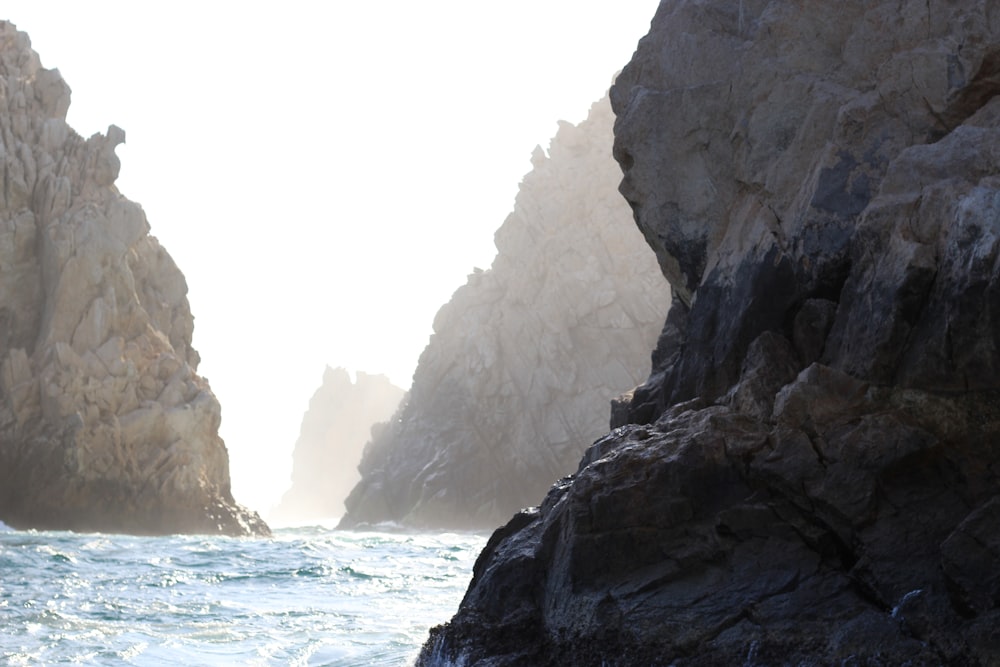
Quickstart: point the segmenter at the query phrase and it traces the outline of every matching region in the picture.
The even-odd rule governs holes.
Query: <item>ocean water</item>
[[[13,531],[0,524],[0,665],[257,665],[394,666],[411,664],[432,625],[447,621],[454,613],[470,579],[473,562],[487,539],[483,534],[405,534],[337,531],[316,527],[277,530],[271,539],[190,536],[147,537],[59,532]]]

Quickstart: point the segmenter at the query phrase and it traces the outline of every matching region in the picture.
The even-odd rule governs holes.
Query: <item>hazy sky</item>
[[[9,0],[4,17],[28,33],[45,66],[59,69],[73,91],[68,121],[84,137],[116,123],[126,131],[128,143],[117,150],[123,164],[118,189],[143,206],[153,230],[186,275],[196,324],[194,344],[202,356],[201,374],[208,378],[223,407],[222,433],[230,452],[234,493],[239,501],[265,512],[290,483],[291,454],[303,414],[328,365],[385,374],[405,389],[430,333],[433,316],[475,267],[488,268],[494,255],[493,234],[507,216],[535,144],[547,147],[560,119],[579,122],[629,58],[656,10],[657,0],[510,0],[500,3],[463,0],[384,0],[380,2],[137,2]]]

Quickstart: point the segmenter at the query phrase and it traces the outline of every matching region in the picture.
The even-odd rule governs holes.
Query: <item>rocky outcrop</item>
[[[117,126],[84,140],[65,123],[71,91],[56,70],[43,69],[25,34],[0,21],[0,157],[4,174],[0,200],[0,518],[11,526],[141,533],[194,532],[244,534],[268,531],[258,516],[236,505],[231,497],[227,450],[218,435],[221,407],[205,381],[195,373],[200,358],[191,346],[193,322],[186,297],[186,281],[168,254],[150,234],[142,208],[122,196],[113,185],[120,167],[114,149],[125,137]]]
[[[391,418],[406,392],[392,384],[386,376],[358,372],[354,382],[344,368],[331,369],[327,367],[323,377],[323,382],[310,401],[293,454],[292,486],[283,496],[280,504],[267,518],[273,524],[299,524],[303,522],[343,517],[345,511],[344,500],[360,479],[358,468],[364,447],[385,421]]]
[[[653,258],[633,229],[628,208],[615,191],[621,176],[610,155],[613,118],[607,98],[593,106],[588,119],[577,126],[562,122],[547,157],[540,147],[533,153],[533,170],[523,179],[513,212],[494,235],[498,253],[490,270],[474,272],[436,316],[433,336],[421,357],[408,398],[391,424],[374,439],[361,462],[362,480],[349,497],[343,526],[390,521],[418,527],[491,528],[544,492],[553,481],[573,470],[586,445],[605,431],[608,399],[631,387],[649,371],[649,352],[661,327],[668,294]]]
[[[999,440],[1000,406],[1000,241],[1000,13],[993,3],[971,0],[810,2],[666,0],[611,93],[617,115],[615,153],[625,173],[621,188],[676,295],[649,380],[617,412],[615,429],[587,451],[576,474],[553,487],[540,506],[518,514],[494,534],[475,566],[474,579],[455,619],[434,631],[417,664],[536,665],[994,665],[1000,652]]]

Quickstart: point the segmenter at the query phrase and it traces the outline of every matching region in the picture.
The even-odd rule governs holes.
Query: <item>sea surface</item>
[[[60,532],[13,531],[0,523],[0,665],[228,665],[398,666],[412,663],[431,626],[447,621],[454,613],[469,582],[474,561],[486,540],[485,534],[412,534],[338,531],[322,527],[280,529],[269,539],[192,536],[148,537]]]

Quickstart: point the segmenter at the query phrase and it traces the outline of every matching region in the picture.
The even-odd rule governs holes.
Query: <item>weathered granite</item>
[[[360,479],[358,467],[365,446],[397,409],[406,392],[392,384],[386,376],[358,372],[354,382],[346,369],[326,367],[322,384],[315,393],[303,418],[299,437],[293,451],[292,485],[276,508],[266,515],[271,524],[292,524],[343,517],[345,511],[344,500]]]
[[[664,0],[637,52],[614,85],[615,153],[625,174],[621,189],[674,291],[675,301],[658,345],[651,378],[615,409],[615,430],[588,450],[576,473],[553,487],[540,506],[521,512],[494,534],[475,566],[474,579],[455,619],[433,631],[417,665],[996,665],[1000,654],[1000,455],[1000,325],[992,319],[1000,305],[1000,5],[973,0],[803,2],[787,0]]]
[[[7,22],[0,22],[0,158],[4,182],[0,195],[0,518],[10,526],[140,533],[194,532],[243,534],[268,532],[260,518],[232,501],[226,446],[218,436],[221,408],[206,382],[195,373],[200,358],[191,345],[193,326],[184,276],[152,235],[142,208],[121,195],[114,185],[120,166],[115,150],[126,134],[115,126],[84,141],[65,122],[71,91],[56,70],[44,70],[26,35]]]
[[[494,235],[498,253],[489,271],[476,271],[434,318],[434,334],[419,361],[409,396],[392,422],[367,447],[361,465],[362,480],[348,498],[344,527],[390,521],[414,527],[491,528],[544,492],[553,481],[573,470],[586,446],[605,431],[608,400],[635,385],[650,370],[649,352],[661,327],[669,293],[645,244],[634,231],[628,208],[615,190],[621,175],[610,154],[613,118],[607,98],[593,105],[588,118],[577,126],[562,121],[547,156],[540,147],[533,153],[533,170],[524,177],[512,213]]]

